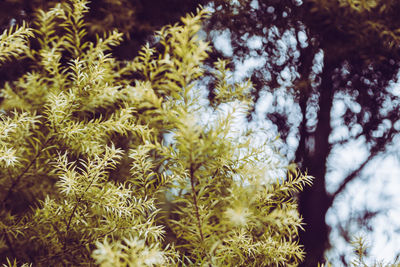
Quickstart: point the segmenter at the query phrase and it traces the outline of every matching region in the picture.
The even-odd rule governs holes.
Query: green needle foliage
[[[203,63],[211,48],[196,35],[207,12],[203,10],[183,18],[180,25],[168,26],[157,32],[157,46],[144,46],[138,57],[128,62],[117,61],[108,51],[122,41],[122,35],[116,31],[99,36],[95,42],[87,40],[84,17],[88,9],[86,0],[73,0],[57,5],[46,12],[39,10],[35,24],[30,29],[25,25],[4,32],[0,37],[0,62],[24,57],[30,69],[16,81],[7,81],[1,91],[0,140],[0,258],[5,266],[82,266],[296,266],[305,256],[297,242],[301,222],[293,195],[311,182],[311,178],[298,173],[292,168],[281,168],[271,142],[260,143],[256,134],[235,129],[235,117],[247,112],[250,102],[251,83],[231,84],[224,60],[215,63],[216,95],[214,103],[208,103],[202,93],[200,80],[205,70]]]

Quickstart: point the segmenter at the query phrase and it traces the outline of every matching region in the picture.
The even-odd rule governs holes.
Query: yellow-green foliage
[[[118,62],[108,51],[122,41],[121,33],[110,32],[92,42],[85,39],[84,15],[87,10],[87,0],[74,0],[58,5],[46,12],[39,10],[33,30],[24,26],[5,32],[0,38],[0,62],[21,56],[31,58],[29,70],[16,81],[8,81],[1,91],[0,140],[0,258],[5,265],[64,266],[98,265],[105,266],[295,266],[305,256],[296,241],[301,222],[292,195],[310,182],[310,178],[287,169],[287,178],[277,175],[275,182],[265,176],[279,169],[273,155],[266,153],[273,146],[267,142],[255,145],[255,134],[234,133],[233,123],[238,113],[246,112],[250,102],[248,95],[251,84],[229,84],[226,80],[226,70],[224,61],[216,62],[217,95],[215,103],[206,106],[198,81],[204,73],[203,62],[211,48],[197,36],[205,11],[183,17],[181,25],[167,26],[157,33],[158,49],[146,45],[133,62]],[[33,33],[35,46],[29,47],[27,40]],[[212,115],[205,121],[203,115],[208,112]]]

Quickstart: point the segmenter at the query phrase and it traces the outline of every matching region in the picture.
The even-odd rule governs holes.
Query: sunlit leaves
[[[154,245],[149,246],[145,244],[145,240],[141,240],[136,237],[131,236],[121,241],[115,241],[111,243],[106,239],[102,242],[97,241],[96,245],[97,247],[93,254],[97,264],[102,267],[137,266],[161,266],[167,263],[165,254],[158,246]]]
[[[0,62],[1,64],[10,59],[14,57],[17,57],[22,54],[28,50],[28,38],[33,36],[32,29],[28,28],[26,24],[22,24],[22,26],[16,26],[4,31],[0,36]]]
[[[9,117],[4,114],[0,114],[0,143],[1,141],[0,150],[0,164],[3,168],[16,167],[18,163],[22,163],[22,158],[24,155],[23,146],[28,144],[28,142],[32,137],[32,131],[38,126],[36,125],[39,121],[39,116],[33,116],[27,113],[23,113],[13,112],[12,116]]]
[[[208,44],[198,38],[197,33],[200,29],[199,23],[208,13],[204,10],[200,10],[197,16],[189,15],[181,21],[185,24],[181,26],[175,25],[172,27],[166,27],[157,32],[157,37],[163,48],[161,53],[156,50],[145,45],[139,53],[139,56],[130,67],[130,71],[141,71],[146,79],[151,82],[153,88],[159,95],[170,97],[177,99],[181,97],[185,98],[191,88],[190,82],[200,77],[204,71],[200,66],[207,56],[207,53],[210,49]]]

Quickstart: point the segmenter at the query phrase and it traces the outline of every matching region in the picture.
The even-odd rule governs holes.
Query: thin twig
[[[197,201],[197,195],[195,187],[195,178],[194,173],[195,171],[193,166],[191,163],[190,170],[190,176],[192,192],[192,196],[195,208],[195,212],[197,220],[197,225],[198,227],[201,240],[201,243],[204,244],[204,238],[200,216],[199,209]],[[211,257],[204,247],[203,248],[204,252],[206,255],[209,261],[209,266],[211,267]]]
[[[204,242],[204,238],[202,230],[202,228],[199,211],[197,200],[197,195],[195,187],[195,184],[194,169],[192,164],[190,167],[190,176],[192,191],[192,196],[194,204],[196,217],[197,219],[197,224],[198,226],[201,239],[201,242]]]
[[[14,249],[11,241],[6,230],[7,229],[3,229],[3,231],[5,238],[6,243],[10,250],[12,256],[15,260],[17,257],[17,255]]]
[[[330,195],[329,202],[330,200],[329,206],[332,206],[333,202],[337,196],[338,195],[345,189],[348,183],[349,183],[356,178],[368,163],[378,154],[385,149],[387,144],[388,144],[393,140],[393,136],[398,132],[393,127],[389,129],[388,133],[386,133],[387,138],[383,143],[381,140],[377,140],[373,147],[370,149],[370,153],[366,160],[356,169],[347,176],[338,188],[334,193]]]
[[[330,200],[330,205],[328,206],[331,206],[335,198],[346,188],[347,184],[354,180],[360,173],[363,169],[370,161],[371,159],[375,157],[377,153],[371,153],[365,161],[356,169],[351,172],[344,180],[339,187],[330,197],[329,202]]]
[[[47,145],[51,139],[52,138],[48,138],[38,151],[34,157],[27,166],[20,174],[12,183],[5,196],[2,201],[2,206],[3,206],[12,193],[15,187],[19,184],[23,177],[28,171],[40,156],[44,149]]]

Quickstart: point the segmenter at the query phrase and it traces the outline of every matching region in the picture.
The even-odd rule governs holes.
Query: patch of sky
[[[335,99],[333,103],[332,112],[334,115],[339,117],[344,115],[346,111],[347,108],[343,99]]]
[[[208,3],[205,7],[209,12],[214,13],[216,9],[217,10],[221,10],[222,8],[222,6],[221,5],[217,6],[217,8],[215,7],[215,3],[211,2],[213,3]]]
[[[10,28],[11,27],[15,26],[17,21],[16,20],[15,18],[12,18],[9,23]]]
[[[319,52],[315,54],[313,61],[312,71],[315,73],[320,73],[322,72],[323,64],[323,60],[324,54],[322,50],[319,51]]]
[[[276,46],[278,50],[279,51],[274,52],[275,56],[277,56],[278,57],[276,63],[277,65],[281,66],[286,62],[288,57],[287,56],[287,52],[288,48],[287,43],[286,43],[282,40],[277,40],[276,42]]]
[[[395,96],[399,97],[400,95],[400,84],[396,83],[397,84],[393,84],[393,85],[388,87],[388,92],[394,95]]]
[[[296,149],[299,143],[299,140],[296,133],[294,132],[290,132],[288,135],[287,139],[286,137],[286,142],[289,148],[288,152],[287,153],[287,157],[290,159],[295,157],[295,147]]]
[[[263,29],[262,29],[264,36],[266,34],[268,30],[267,31],[267,27],[263,27]]]
[[[265,57],[249,57],[244,60],[245,61],[237,62],[236,63],[236,70],[234,74],[235,80],[239,81],[248,76],[248,74],[252,72],[253,70],[262,66],[265,65],[266,59]]]
[[[232,12],[235,16],[236,15],[239,13],[238,7],[239,8],[241,4],[240,3],[238,0],[231,0],[230,3],[233,8],[232,7]]]
[[[275,52],[274,50],[274,55],[277,59],[276,60],[276,64],[280,66],[284,65],[287,61],[289,58],[289,52],[296,51],[297,49],[296,50],[297,41],[293,32],[289,30],[284,32],[280,39],[276,40],[276,38],[279,33],[280,32],[273,28],[271,28],[268,33],[268,41],[273,42],[277,48]]]
[[[240,38],[242,41],[246,41],[249,37],[249,32],[248,34],[247,32],[243,34]]]
[[[352,126],[350,130],[350,135],[354,137],[355,136],[357,136],[362,133],[363,129],[361,125],[360,124],[356,124]]]
[[[382,105],[382,107],[379,111],[379,113],[383,116],[387,116],[389,112],[393,109],[393,105],[396,100],[394,101],[388,96],[386,96]]]
[[[306,126],[310,131],[314,131],[316,127],[317,121],[317,116],[318,110],[317,106],[311,104],[307,107],[306,116]]]
[[[308,39],[306,33],[303,31],[299,31],[297,34],[298,40],[300,43],[301,48],[306,48],[308,45]]]
[[[282,78],[284,82],[289,83],[291,83],[292,78],[292,74],[288,66],[286,66],[280,73],[280,77]]]
[[[278,129],[276,125],[266,118],[266,115],[271,112],[288,113],[287,119],[287,123],[293,129],[289,131],[285,144],[281,143],[280,150],[286,158],[287,162],[293,159],[297,144],[298,144],[298,140],[296,128],[301,121],[300,108],[296,102],[293,95],[287,94],[287,88],[282,87],[274,89],[273,93],[267,90],[263,90],[256,105],[256,111],[253,117],[253,123],[265,128],[272,134],[276,136],[279,135]]]
[[[270,71],[267,70],[267,68],[270,69],[270,64],[266,63],[265,65],[268,67],[265,68],[260,70],[263,76],[266,81],[270,81],[272,79],[272,75]],[[268,56],[266,53],[263,57],[267,59],[268,57]]]
[[[233,54],[233,49],[231,43],[231,34],[229,30],[228,30],[221,31],[216,31],[211,33],[214,40],[214,44],[215,48],[224,54],[224,56],[231,57]]]
[[[267,112],[270,108],[272,106],[273,98],[272,94],[269,93],[265,91],[260,92],[260,96],[259,100],[256,104],[255,109],[256,114],[255,117],[257,120],[265,120],[265,117]],[[400,122],[399,125],[400,127]]]
[[[361,105],[358,103],[357,102],[353,102],[353,104],[349,107],[353,113],[360,113],[361,111]]]
[[[342,66],[341,71],[341,76],[344,78],[342,79],[346,79],[349,76],[350,72],[350,65],[349,67],[348,63],[346,63]]]
[[[293,55],[294,59],[298,59],[300,56],[300,52],[296,50],[297,51],[294,51]]]
[[[201,29],[197,34],[197,35],[199,39],[199,40],[204,41],[206,41],[207,37],[207,32],[205,32],[205,31]]]
[[[293,3],[297,6],[299,6],[303,4],[303,1],[301,0],[293,0]]]
[[[380,108],[380,112],[383,116],[387,116],[389,112],[393,109],[394,106],[399,106],[400,104],[400,85],[397,81],[396,85],[393,81],[388,87],[386,90],[390,95],[386,97],[383,104],[381,110]]]
[[[361,111],[361,107],[356,101],[355,103],[354,97],[341,93],[337,93],[334,97],[333,105],[331,113],[332,121],[331,119],[332,132],[329,138],[329,142],[334,143],[348,138],[352,136],[357,136],[362,131],[362,127],[358,124],[352,125],[351,129],[348,126],[344,125],[343,116],[348,108],[354,113],[358,113]]]
[[[355,139],[349,141],[344,145],[339,145],[333,146],[331,153],[328,159],[328,172],[326,182],[327,180],[327,190],[331,193],[335,191],[342,182],[343,178],[350,172],[358,167],[368,156],[369,152],[364,137]]]
[[[268,29],[268,39],[271,40],[274,38],[278,37],[276,36],[280,36],[280,34],[279,30],[276,26],[272,26],[272,27]]]
[[[250,6],[254,9],[258,9],[259,8],[259,4],[258,0],[252,0],[252,3],[251,1]]]
[[[290,29],[292,30],[286,30],[283,35],[282,38],[282,39],[286,44],[287,42],[288,47],[289,47],[293,50],[295,50],[297,45],[297,39],[296,39],[294,30]]]
[[[288,88],[292,88],[294,80],[298,77],[298,75],[294,67],[292,65],[291,67],[287,66],[280,72],[280,74],[277,78],[278,83],[283,87]]]
[[[300,120],[299,116],[295,116],[301,113],[300,107],[297,103],[294,96],[293,95],[289,95],[291,96],[285,98],[285,109],[289,111],[290,111],[290,115],[288,118],[288,120],[289,124],[294,125],[295,125],[299,124]]]
[[[230,3],[232,6],[240,6],[240,2],[237,0],[231,0]]]
[[[330,135],[329,138],[330,143],[337,142],[344,140],[348,138],[350,134],[349,132],[349,128],[347,126],[341,125],[337,127],[335,127],[335,128]]]
[[[258,36],[253,36],[247,39],[247,44],[248,48],[253,49],[261,49],[263,44],[262,39],[262,37]]]
[[[172,145],[175,141],[175,139],[174,139],[176,134],[174,132],[170,131],[163,134],[163,145],[168,146]]]
[[[362,117],[363,122],[368,122],[370,120],[371,116],[371,112],[368,111],[363,113],[363,119]]]
[[[385,133],[391,128],[392,124],[390,120],[386,119],[384,119],[375,131],[372,132],[372,136],[376,138],[378,138],[383,137],[384,133]]]
[[[394,124],[393,126],[396,131],[399,131],[400,129],[400,120],[397,120]]]
[[[397,158],[397,159],[400,163],[400,135],[397,135],[393,137],[392,143],[387,149],[389,153],[390,153]]]
[[[213,112],[213,110],[210,106],[210,104],[208,98],[208,91],[207,87],[203,84],[204,85],[199,85],[195,87],[193,91],[197,93],[193,96],[195,96],[196,101],[198,101],[198,105],[197,105],[193,108],[197,110],[196,114],[198,117],[200,122],[205,125],[209,123],[209,121],[210,117]]]

